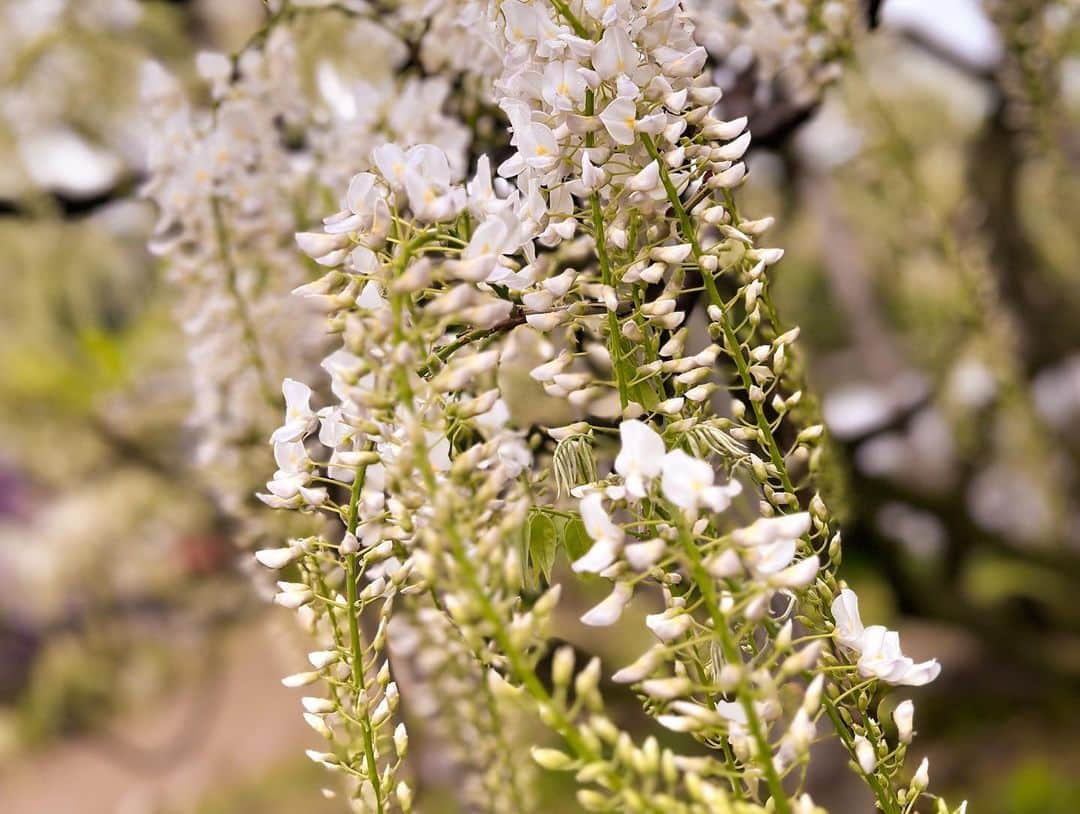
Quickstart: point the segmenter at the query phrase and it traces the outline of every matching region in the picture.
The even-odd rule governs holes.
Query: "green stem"
[[[748,393],[753,383],[748,366],[729,316],[730,312],[716,285],[712,275],[702,268],[700,262],[703,252],[691,220],[683,204],[654,143],[648,134],[642,134],[641,138],[651,157],[656,160],[660,169],[660,176],[668,199],[678,219],[684,235],[690,243],[701,272],[705,287],[713,304],[721,311],[723,317],[721,326],[729,353],[735,363],[741,384]],[[784,488],[789,493],[794,494],[795,490],[771,426],[759,402],[751,401],[761,442],[766,450]],[[883,811],[888,813],[896,811],[894,797],[875,777],[867,776],[867,781]],[[827,706],[835,729],[854,758],[854,742],[850,732],[832,706]],[[730,195],[725,194],[725,201],[730,208],[734,208]],[[700,561],[700,557],[694,549],[691,555]],[[804,538],[805,544],[810,545],[809,539]]]
[[[383,814],[384,810],[380,776],[374,748],[374,734],[367,705],[361,698],[365,684],[363,661],[364,653],[361,641],[357,605],[358,554],[354,552],[346,555],[345,562],[346,570],[349,636],[352,662],[352,679],[354,687],[353,709],[360,717],[368,779],[372,783],[378,814]],[[355,473],[351,490],[347,524],[347,534],[354,535],[358,526],[358,511],[359,499],[365,478],[367,465],[362,463]],[[367,449],[372,449],[369,442]]]
[[[552,0],[552,4],[561,16],[565,18],[577,36],[587,39],[591,38],[588,30],[572,12],[565,0]]]
[[[732,639],[727,620],[720,608],[716,596],[715,582],[704,567],[700,552],[694,542],[691,531],[681,510],[675,509],[675,515],[683,549],[690,562],[692,576],[712,621],[713,627],[720,639],[721,650],[726,662],[730,664],[743,664],[736,644]],[[735,691],[738,700],[746,715],[748,727],[756,745],[757,764],[764,774],[777,814],[791,814],[791,808],[773,759],[773,753],[760,718],[754,706],[751,694],[747,692],[745,682],[741,680]]]
[[[832,723],[852,758],[857,761],[856,750],[854,740],[840,716],[832,699],[823,694],[823,704]],[[866,781],[871,788],[878,802],[885,814],[895,814],[899,811],[893,794],[880,781],[875,774],[864,774]]]
[[[464,347],[506,332],[526,322],[525,314],[521,312],[513,315],[501,323],[490,328],[482,329],[476,329],[462,333],[459,337],[435,350],[430,361],[417,370],[421,378],[427,378],[434,372],[436,365],[444,362],[457,351]]]
[[[230,241],[220,198],[215,195],[211,197],[211,210],[219,259],[226,271],[225,280],[227,289],[236,309],[241,325],[242,333],[258,377],[262,394],[266,402],[277,409],[280,402],[276,389],[271,383],[269,372],[262,357],[254,324],[244,299],[240,292],[238,280],[239,274],[230,249]]]
[[[716,285],[714,277],[701,266],[701,259],[704,254],[692,222],[670,177],[668,170],[649,134],[641,134],[642,141],[650,155],[658,164],[661,179],[668,199],[678,219],[684,236],[690,244],[707,292],[712,302],[723,314],[721,326],[729,353],[735,364],[742,387],[748,394],[754,383],[734,328],[731,323],[730,312]],[[778,474],[785,491],[793,494],[795,490],[785,465],[782,453],[760,402],[751,400],[751,407],[754,414],[761,442]]]
[[[623,368],[625,356],[625,351],[616,313],[608,308],[607,312],[608,332],[608,350],[619,394],[621,408],[625,409],[629,403],[629,389]],[[602,210],[598,193],[592,193],[591,204],[594,238],[601,271],[602,284],[613,287],[613,280],[610,263],[607,252]]]

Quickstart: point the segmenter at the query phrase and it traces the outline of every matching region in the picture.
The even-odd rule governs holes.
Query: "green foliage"
[[[522,560],[525,565],[527,582],[535,587],[543,577],[543,585],[550,582],[559,551],[564,551],[568,562],[571,563],[585,554],[592,545],[579,516],[540,510],[533,510],[528,522],[521,531],[520,548],[523,554]]]
[[[1009,775],[978,810],[987,812],[998,811],[1002,814],[1074,814],[1080,810],[1080,782],[1075,775],[1059,772],[1043,761],[1035,760],[1024,764]]]
[[[543,576],[545,581],[550,581],[551,575],[559,545],[560,530],[556,528],[556,524],[549,515],[541,513],[534,513],[531,518],[529,524],[529,550],[530,562]]]
[[[598,478],[591,436],[586,434],[574,434],[560,440],[555,449],[552,465],[558,496],[568,495],[573,487],[595,482]]]

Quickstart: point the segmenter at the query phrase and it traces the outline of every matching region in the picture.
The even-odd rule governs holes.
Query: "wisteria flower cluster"
[[[294,611],[316,642],[307,666],[283,681],[313,694],[303,697],[304,718],[327,744],[308,756],[343,777],[354,810],[384,812],[418,807],[405,717],[411,706],[461,736],[462,796],[476,810],[521,812],[538,808],[535,769],[569,773],[587,811],[820,812],[804,787],[812,746],[827,737],[838,737],[884,812],[907,813],[931,800],[925,763],[911,778],[902,769],[913,728],[913,704],[903,701],[887,721],[881,699],[890,686],[927,684],[939,666],[903,655],[897,633],[861,623],[855,594],[835,579],[841,541],[816,483],[824,432],[802,380],[796,329],[784,327],[769,293],[769,274],[784,252],[760,243],[773,219],[747,219],[738,210],[734,194],[746,175],[747,121],[715,115],[722,94],[690,16],[676,0],[494,0],[439,4],[433,19],[474,44],[479,57],[458,86],[498,108],[510,148],[476,155],[390,133],[358,161],[337,210],[295,238],[317,272],[295,288],[297,307],[287,326],[302,344],[330,333],[332,348],[316,373],[298,359],[283,385],[285,422],[267,431],[277,468],[258,497],[270,507],[320,518],[313,533],[256,552],[260,564],[281,572],[275,602]],[[608,595],[580,618],[586,626],[612,626],[636,600],[663,606],[645,618],[652,645],[630,664],[611,665],[555,641],[561,598],[580,579],[609,584]],[[622,728],[605,701],[607,681],[629,685],[664,739]],[[554,426],[519,415],[512,387],[524,388],[572,419]],[[529,728],[531,715],[551,730],[555,745]],[[462,71],[464,66],[432,58],[439,71]],[[557,550],[566,549],[570,568],[555,568]],[[527,359],[528,382],[509,375]]]
[[[415,34],[422,20],[405,8],[385,11],[338,6],[276,4],[268,22],[235,57],[203,51],[195,64],[211,99],[208,108],[191,103],[178,80],[157,63],[148,63],[142,75],[142,94],[155,130],[143,193],[156,203],[159,214],[150,250],[166,259],[166,271],[177,292],[176,311],[188,341],[193,405],[189,421],[198,437],[197,460],[222,508],[237,523],[239,540],[249,546],[270,534],[261,512],[252,511],[251,492],[266,473],[261,444],[281,404],[278,383],[285,374],[313,370],[325,349],[323,331],[310,329],[320,318],[301,300],[284,294],[310,277],[310,263],[297,253],[292,235],[332,190],[370,162],[372,149],[391,140],[404,145],[433,142],[445,151],[458,179],[463,174],[471,132],[464,122],[446,114],[448,87],[461,71],[429,76],[417,66],[404,65],[411,47],[422,49],[427,63],[441,62],[459,34],[455,15],[435,14],[439,36],[427,29]],[[356,26],[355,38],[364,41],[369,62],[387,67],[356,86],[347,86],[333,61],[320,59],[311,78],[318,93],[305,94],[300,48],[288,22],[302,22],[320,12]],[[474,104],[473,94],[460,94],[463,110]]]

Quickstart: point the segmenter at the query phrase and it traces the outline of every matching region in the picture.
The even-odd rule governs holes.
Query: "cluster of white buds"
[[[147,53],[141,41],[146,20],[145,9],[135,0],[62,0],[44,3],[11,1],[0,6],[0,73],[5,92],[0,103],[0,125],[5,153],[4,197],[28,198],[35,192],[57,193],[77,201],[113,195],[140,166],[139,150],[144,134],[137,101],[117,77],[135,69]],[[86,98],[99,98],[99,104],[85,105]],[[100,58],[103,51],[109,52],[109,59]],[[119,38],[125,47],[114,47]]]
[[[687,5],[698,30],[697,37],[706,48],[715,64],[715,82],[728,91],[748,83],[748,88],[739,88],[747,103],[757,109],[783,102],[796,109],[819,101],[824,89],[841,76],[843,60],[852,54],[856,38],[864,26],[865,4],[854,0],[779,0],[772,2],[737,0],[692,0]]]
[[[520,694],[563,740],[566,750],[536,749],[533,756],[544,769],[576,771],[580,801],[587,810],[814,813],[801,772],[827,718],[886,812],[912,811],[926,779],[900,780],[912,709],[898,710],[899,747],[875,720],[869,705],[882,683],[922,684],[936,676],[936,663],[915,664],[900,653],[897,635],[859,622],[833,576],[841,546],[822,498],[809,489],[823,431],[802,397],[794,330],[783,330],[768,291],[768,272],[783,252],[756,244],[772,219],[745,220],[731,194],[745,176],[746,120],[724,121],[711,115],[722,91],[710,81],[688,17],[674,0],[587,2],[500,0],[478,21],[502,60],[493,93],[510,122],[512,151],[493,181],[487,156],[464,186],[439,146],[385,144],[372,151],[371,170],[353,176],[339,210],[296,241],[326,273],[296,291],[324,309],[341,345],[323,361],[334,400],[313,411],[307,387],[288,380],[286,422],[271,436],[279,469],[262,497],[270,506],[323,514],[340,524],[339,532],[259,555],[265,565],[296,567],[301,581],[281,583],[280,604],[297,609],[324,643],[292,685],[325,679],[331,691],[311,722],[335,747],[314,758],[355,778],[353,798],[362,811],[412,807],[412,792],[399,772],[405,736],[388,734],[398,698],[384,656],[391,614],[406,613],[404,631],[439,613],[438,636],[455,636],[454,657],[467,654],[494,692]],[[578,668],[569,648],[549,653],[548,629],[562,586],[550,582],[551,553],[531,539],[533,528],[565,544],[576,527],[589,540],[572,569],[612,580],[612,593],[582,618],[589,625],[611,625],[637,593],[662,596],[664,608],[646,619],[656,644],[613,678],[633,685],[654,720],[711,748],[707,756],[681,756],[648,738],[639,746],[605,715],[599,659]],[[531,377],[581,416],[567,427],[519,427],[501,388],[509,338],[525,333],[544,358]],[[709,323],[697,334],[686,324],[690,308],[703,294]],[[510,811],[529,790],[518,784],[495,808]],[[545,578],[537,589],[527,577],[536,559]],[[562,486],[581,501],[561,508]],[[550,654],[550,680],[537,672]],[[621,444],[606,443],[617,424]]]
[[[197,433],[199,464],[228,514],[241,524],[240,541],[263,539],[267,531],[249,504],[250,491],[266,473],[261,443],[281,402],[278,383],[286,372],[297,374],[315,369],[326,339],[309,327],[321,318],[309,303],[286,293],[311,279],[312,265],[298,256],[291,236],[314,208],[371,159],[371,149],[392,139],[404,145],[433,142],[443,146],[456,178],[462,177],[471,134],[466,124],[444,113],[451,76],[419,77],[413,69],[401,69],[416,20],[404,10],[379,17],[375,10],[328,6],[322,14],[354,21],[371,64],[386,63],[385,74],[350,83],[329,60],[315,65],[317,95],[307,94],[301,79],[309,57],[301,52],[288,22],[297,16],[312,17],[321,11],[316,6],[276,5],[266,26],[234,57],[204,51],[196,58],[200,76],[208,86],[213,103],[206,110],[190,104],[178,82],[155,63],[145,66],[142,90],[154,127],[144,193],[156,203],[160,214],[150,249],[167,259],[167,273],[176,290],[178,315],[188,339],[193,405],[189,421]],[[299,479],[283,477],[290,468],[289,447],[279,447],[280,490]]]
[[[295,78],[295,50],[284,29],[272,34],[264,49],[244,52],[236,67],[240,77],[232,81],[233,64],[226,56],[203,54],[198,61],[201,74],[211,85],[215,100],[209,112],[191,107],[177,81],[154,63],[144,69],[143,94],[155,126],[145,193],[157,204],[160,215],[150,249],[168,259],[167,274],[177,293],[176,309],[188,340],[193,405],[189,421],[198,433],[198,462],[224,507],[233,517],[252,518],[243,508],[250,495],[252,473],[266,472],[256,451],[278,408],[278,384],[284,371],[302,369],[316,353],[320,341],[300,327],[314,316],[302,303],[279,296],[281,288],[296,286],[305,279],[305,269],[284,237],[293,225],[291,203],[299,196],[302,182],[277,128],[279,115],[292,122],[302,116]],[[256,523],[247,536],[258,536]]]
[[[410,703],[409,714],[423,721],[416,748],[425,765],[435,765],[454,778],[454,793],[469,810],[519,812],[523,814],[536,809],[536,766],[528,757],[531,723],[523,698],[493,669],[478,670],[475,655],[458,634],[451,619],[442,610],[420,597],[398,609],[389,631],[389,642],[395,667],[395,675]]]
[[[336,548],[339,561],[300,556],[309,578],[288,590],[300,594],[308,608],[323,605],[317,583],[342,562],[348,589],[342,603],[350,624],[345,646],[364,650],[356,603],[379,596],[385,609],[400,590],[418,620],[439,612],[470,654],[468,681],[486,684],[486,672],[508,668],[502,646],[512,641],[516,653],[542,639],[543,624],[555,602],[554,590],[527,609],[519,607],[522,567],[516,551],[503,543],[526,522],[528,504],[517,478],[531,466],[531,455],[520,434],[508,429],[493,378],[500,353],[448,341],[455,332],[481,334],[510,319],[512,307],[478,281],[495,272],[480,249],[511,200],[468,201],[465,188],[453,182],[447,155],[430,144],[406,149],[388,143],[373,152],[374,171],[353,177],[341,211],[325,219],[323,231],[297,235],[299,246],[330,271],[296,293],[325,307],[342,344],[323,361],[336,402],[316,412],[310,406],[311,392],[301,383],[286,381],[287,421],[271,435],[279,468],[262,499],[274,507],[324,512],[339,517],[346,533]],[[363,779],[358,787],[359,798],[404,804],[385,773],[396,768],[376,747],[350,763]],[[432,692],[453,692],[455,676],[448,671],[432,683]],[[463,237],[473,217],[480,222],[470,240]],[[373,574],[367,564],[372,555],[381,564]],[[372,670],[359,679],[368,692]],[[434,596],[438,609],[419,606]],[[386,641],[377,632],[371,646]],[[501,810],[512,810],[512,794]],[[469,186],[483,188],[483,177]],[[316,437],[323,453],[311,447]]]
[[[283,534],[245,504],[254,484],[268,474],[263,444],[281,401],[277,384],[284,372],[309,378],[327,344],[317,307],[326,297],[288,297],[288,290],[309,282],[318,266],[297,253],[292,236],[309,212],[360,169],[378,164],[415,192],[418,212],[435,178],[443,188],[462,177],[473,130],[485,126],[472,91],[447,97],[465,71],[453,46],[469,35],[468,15],[451,3],[430,14],[405,4],[303,6],[286,2],[268,4],[268,22],[235,57],[201,53],[197,67],[210,88],[213,105],[204,111],[189,104],[175,81],[156,66],[148,66],[144,89],[156,130],[146,191],[160,207],[160,220],[152,247],[167,258],[189,342],[195,401],[192,419],[200,441],[200,463],[226,510],[244,525],[237,538],[246,543]],[[385,633],[356,648],[350,623],[361,614],[386,623],[393,598],[410,571],[392,556],[388,541],[372,554],[369,541],[382,538],[381,525],[367,520],[392,512],[408,515],[408,506],[382,499],[383,467],[371,464],[370,436],[357,431],[352,396],[354,359],[372,358],[366,349],[347,343],[322,361],[339,403],[312,413],[313,392],[300,381],[285,380],[286,422],[272,433],[277,468],[262,499],[273,507],[300,509],[307,517],[286,526],[293,534],[319,528],[309,516],[321,510],[346,520],[351,514],[339,490],[357,488],[351,516],[360,540],[350,534],[332,548],[336,557],[365,548],[365,554],[350,561],[350,586],[361,574],[384,577],[380,588],[373,582],[352,601],[344,587],[345,575],[331,566],[324,537],[257,552],[262,565],[300,571],[278,586],[277,603],[296,610],[319,641],[313,667],[289,683],[325,677],[332,691],[318,709],[306,708],[305,719],[332,740],[334,758],[315,756],[355,779],[356,797],[373,810],[383,811],[391,799],[408,808],[411,792],[390,782],[403,753],[388,732],[396,697],[383,656]],[[308,22],[346,22],[363,66],[377,66],[354,81],[356,67],[303,53],[292,28]],[[324,234],[299,241],[323,265],[335,265],[342,257],[325,246],[345,241],[359,228],[355,212],[347,212]],[[392,166],[402,153],[371,152],[391,138],[399,145],[432,144],[419,150],[420,171],[399,177]],[[512,473],[528,464],[528,453],[518,438],[496,447]],[[329,452],[321,468],[307,456],[314,430]],[[443,694],[455,677],[441,673],[430,678],[432,694]],[[486,670],[474,661],[459,664],[476,684]],[[301,79],[312,62],[317,95],[307,94]],[[358,305],[384,304],[374,282]],[[335,283],[325,278],[302,290],[313,295]],[[362,693],[339,692],[333,682],[364,686]],[[341,310],[334,319],[348,321],[347,336],[360,322]],[[345,203],[360,208],[363,191],[355,187]],[[491,306],[478,305],[477,325],[491,318]],[[484,61],[468,60],[468,72],[478,72]],[[434,64],[444,67],[440,75],[422,76]],[[351,259],[357,272],[364,258],[356,251]],[[504,749],[503,760],[513,765],[516,753]],[[488,420],[485,432],[496,433],[498,421]],[[475,410],[496,415],[490,403]],[[445,316],[455,315],[455,305],[447,302]]]

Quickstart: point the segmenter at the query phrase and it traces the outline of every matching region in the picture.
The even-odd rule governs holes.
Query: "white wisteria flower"
[[[893,716],[893,720],[897,728],[899,741],[904,744],[910,744],[913,736],[914,704],[910,699],[905,699],[894,709]]]
[[[620,617],[624,609],[633,597],[633,587],[627,583],[616,582],[610,594],[603,600],[583,615],[580,620],[586,625],[602,627],[614,624]]]
[[[307,385],[292,379],[284,379],[282,388],[286,406],[285,423],[272,434],[270,439],[273,443],[297,441],[307,434],[316,426],[317,418],[310,406],[312,391]]]
[[[625,538],[625,532],[611,520],[603,505],[603,495],[599,492],[591,492],[580,501],[581,517],[588,535],[594,542],[588,552],[573,563],[573,570],[585,573],[600,573],[611,565],[619,555]]]
[[[723,485],[715,485],[715,472],[708,462],[693,458],[681,450],[674,450],[664,456],[661,466],[661,488],[665,497],[675,505],[690,512],[695,512],[702,507],[707,507],[716,512],[722,512],[730,505],[731,499],[741,493],[741,486],[738,481],[731,481]]]
[[[621,447],[614,463],[614,470],[623,477],[627,493],[634,498],[642,498],[646,496],[648,486],[651,480],[660,474],[666,450],[662,437],[646,424],[638,420],[627,420],[620,424],[620,433]]]
[[[860,675],[866,678],[876,678],[894,685],[920,686],[935,680],[940,673],[940,665],[935,658],[917,663],[904,655],[900,647],[899,634],[879,625],[864,628],[859,613],[857,596],[849,589],[844,589],[834,601],[831,608],[836,625],[835,633],[839,642],[858,656],[856,664]]]
[[[469,736],[462,807],[527,814],[536,802],[512,722],[539,718],[564,739],[560,746],[531,752],[541,766],[574,769],[582,805],[590,810],[668,809],[698,814],[736,804],[750,812],[811,813],[798,770],[827,721],[868,776],[882,810],[899,810],[910,802],[885,735],[867,716],[871,682],[922,684],[936,675],[936,661],[916,664],[902,654],[896,633],[862,625],[854,595],[837,591],[840,536],[812,481],[820,426],[802,427],[800,371],[786,361],[798,331],[781,325],[770,296],[770,268],[784,253],[757,242],[768,220],[746,221],[731,198],[746,174],[747,120],[716,118],[721,92],[694,28],[694,5],[673,0],[463,0],[459,3],[395,5],[364,23],[394,29],[397,64],[427,75],[353,91],[323,67],[318,83],[333,115],[387,130],[355,151],[346,132],[324,143],[316,137],[325,109],[276,120],[310,134],[323,152],[294,161],[323,183],[322,162],[332,163],[340,207],[317,227],[284,221],[274,238],[295,232],[297,247],[325,271],[290,283],[304,304],[319,307],[308,331],[334,348],[284,382],[285,419],[254,437],[271,436],[277,468],[261,498],[272,506],[319,517],[321,534],[258,547],[257,562],[289,570],[275,597],[315,640],[307,670],[285,679],[289,687],[325,682],[326,697],[304,699],[305,721],[334,747],[311,758],[349,776],[358,805],[383,812],[411,810],[414,792],[396,776],[407,756],[397,688],[418,687],[416,709]],[[658,642],[611,678],[630,684],[653,721],[715,748],[690,757],[648,738],[641,746],[606,713],[600,658],[578,665],[574,647],[556,645],[559,597],[581,574],[601,576],[609,592],[579,618],[587,626],[642,623],[626,609],[640,595],[645,627]],[[522,401],[515,378],[561,402],[554,428]],[[729,508],[744,487],[760,518],[745,525]],[[328,378],[329,405],[311,410],[313,376]],[[299,184],[284,196],[307,219],[309,187]],[[221,63],[214,74],[227,102],[234,79]],[[558,551],[574,551],[570,572],[554,568]],[[910,738],[910,714],[897,708],[897,730]],[[718,394],[733,396],[729,412],[712,409]],[[708,325],[690,324],[695,297]],[[484,149],[498,148],[496,178]],[[841,714],[822,716],[821,703],[835,703]],[[607,443],[617,415],[620,445]],[[276,368],[266,402],[276,402]]]

